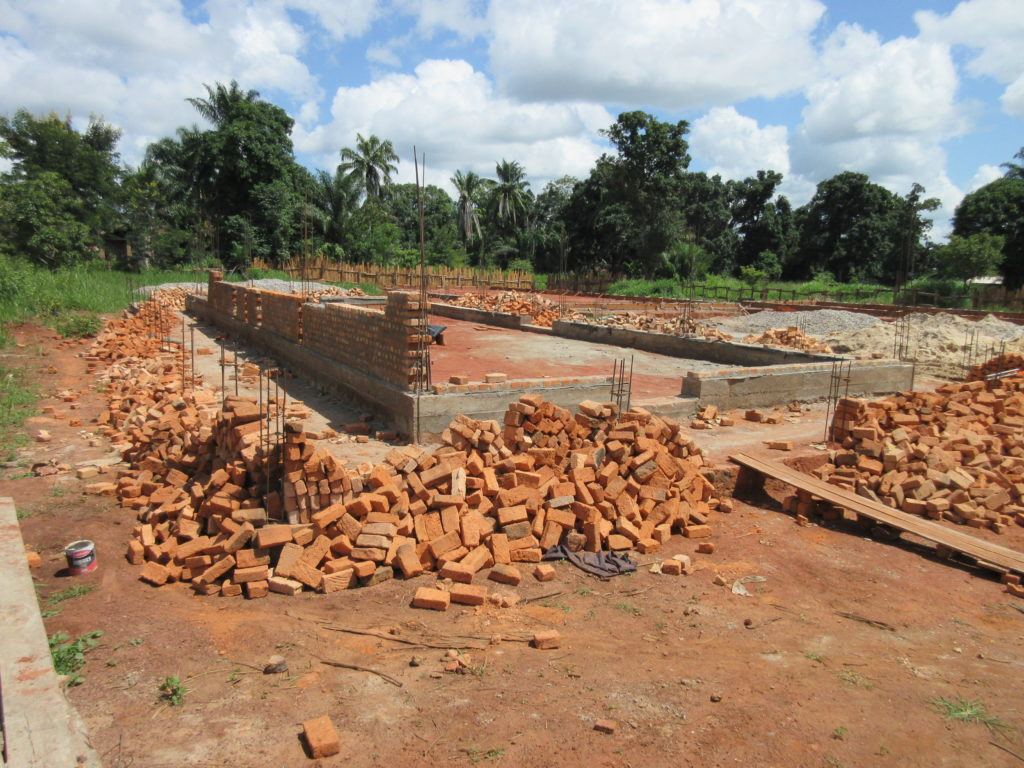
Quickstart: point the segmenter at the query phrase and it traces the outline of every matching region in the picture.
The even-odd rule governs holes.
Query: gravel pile
[[[859,330],[877,325],[881,322],[877,317],[850,311],[829,309],[820,310],[784,312],[772,310],[766,310],[745,316],[740,315],[710,322],[710,325],[735,336],[759,335],[765,331],[775,328],[797,327],[805,334],[816,337],[822,337]]]

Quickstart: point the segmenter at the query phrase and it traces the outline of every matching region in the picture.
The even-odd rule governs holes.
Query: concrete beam
[[[727,365],[748,367],[782,365],[806,362],[822,362],[835,360],[835,356],[819,355],[795,350],[774,348],[765,346],[656,333],[631,329],[557,320],[553,323],[552,330],[554,335],[577,340],[633,348],[654,353],[693,360],[703,360]]]
[[[832,374],[832,363],[736,369],[700,373],[689,372],[683,381],[683,396],[697,399],[700,405],[715,404],[722,408],[750,408],[770,406],[793,401],[805,402],[823,399],[828,396]],[[849,396],[888,394],[913,389],[914,364],[891,360],[854,361],[850,370]]]
[[[13,768],[44,768],[82,766],[89,768],[100,765],[99,757],[89,743],[84,726],[77,712],[67,700],[61,683],[53,667],[47,639],[26,557],[13,499],[0,496],[0,624],[4,629],[0,646],[0,715],[3,732],[3,765]]]

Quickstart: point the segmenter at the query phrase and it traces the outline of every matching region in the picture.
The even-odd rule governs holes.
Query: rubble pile
[[[808,352],[829,354],[833,351],[828,345],[813,338],[804,333],[799,327],[771,328],[758,335],[752,334],[743,339],[744,343],[767,345],[765,346],[792,348]]]
[[[839,400],[834,422],[834,436],[841,446],[830,455],[831,461],[817,470],[822,479],[906,512],[1000,532],[1011,522],[1024,523],[1024,375],[988,382],[947,383],[933,392],[913,392],[875,402],[846,398]]]
[[[559,319],[559,309],[555,303],[536,294],[524,294],[514,291],[509,291],[494,295],[466,294],[451,301],[453,305],[487,311],[530,316],[532,324],[544,327],[551,327],[554,322]]]

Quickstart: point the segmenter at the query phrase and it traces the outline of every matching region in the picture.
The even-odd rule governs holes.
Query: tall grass
[[[100,264],[85,265],[55,270],[46,270],[26,262],[6,257],[0,257],[0,324],[34,319],[51,324],[64,314],[78,312],[110,313],[118,311],[129,304],[129,276]],[[206,281],[205,272],[198,270],[179,269],[175,270],[151,270],[130,276],[136,286],[167,282]]]
[[[728,300],[737,300],[741,298],[772,301],[777,300],[800,300],[827,299],[839,301],[867,303],[891,303],[893,298],[891,287],[873,284],[848,283],[838,284],[828,279],[816,279],[800,282],[770,281],[752,286],[734,277],[719,275],[709,275],[695,283],[695,295],[699,298],[718,298]],[[636,279],[625,279],[614,282],[607,289],[607,293],[615,295],[685,298],[690,296],[690,287],[686,282],[671,278],[658,280]]]

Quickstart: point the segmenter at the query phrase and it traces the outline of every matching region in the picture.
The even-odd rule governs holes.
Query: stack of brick
[[[775,347],[791,348],[808,352],[829,354],[833,351],[828,345],[807,335],[799,327],[789,327],[785,328],[775,328],[766,330],[760,335],[751,335],[744,338],[744,343],[759,344]]]
[[[1017,354],[1003,354],[994,357],[979,365],[972,366],[967,377],[968,381],[984,380],[989,375],[1021,370],[1024,369],[1024,356]]]
[[[1024,375],[988,382],[953,383],[940,386],[934,393],[913,392],[875,402],[846,398],[840,400],[833,427],[833,437],[842,445],[817,472],[827,481],[907,512],[1001,532],[1010,522],[1024,523]]]

